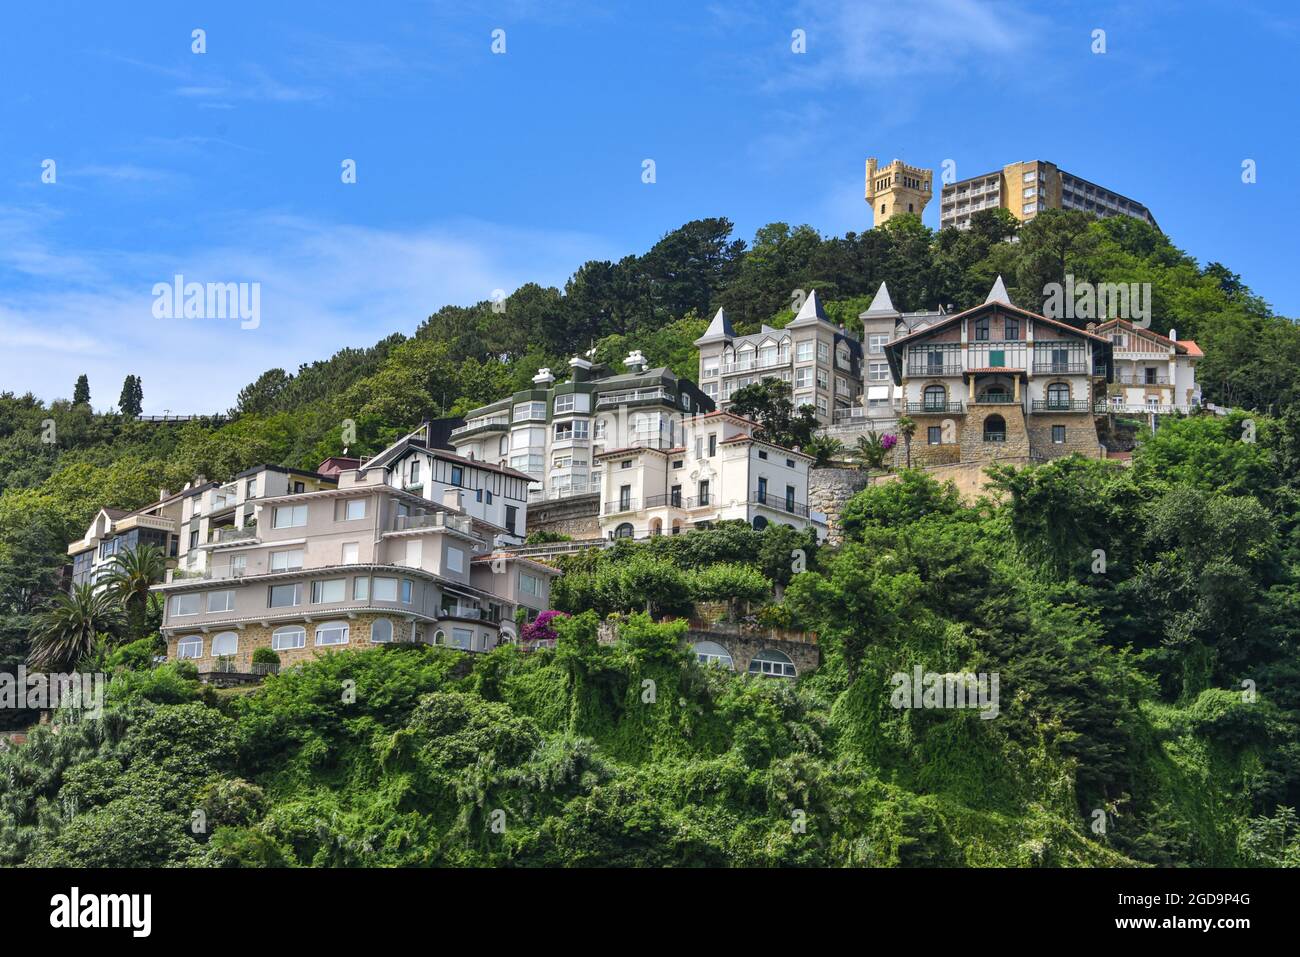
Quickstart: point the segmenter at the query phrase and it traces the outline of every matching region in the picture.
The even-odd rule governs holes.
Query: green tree
[[[151,595],[150,588],[163,580],[166,570],[166,560],[162,551],[153,545],[141,545],[133,549],[122,551],[115,555],[109,569],[106,583],[109,591],[122,607],[126,615],[128,637],[132,640],[145,637]]]
[[[904,415],[899,418],[897,425],[897,433],[903,437],[905,448],[905,463],[907,468],[911,469],[911,450],[912,440],[916,432],[917,428],[915,421]]]
[[[87,374],[82,373],[76,381],[72,401],[74,405],[88,405],[90,402],[90,392]]]
[[[138,377],[134,375],[128,375],[124,381],[118,404],[119,411],[123,415],[133,417],[141,415],[143,394],[141,383]]]
[[[791,386],[778,378],[764,378],[736,391],[732,397],[730,411],[758,423],[760,436],[777,445],[788,448],[807,449],[819,424],[811,407],[805,405],[795,411],[791,397]]]
[[[116,634],[121,629],[121,612],[113,596],[106,590],[95,591],[91,584],[74,585],[70,594],[59,593],[51,606],[37,615],[31,638],[30,665],[45,671],[55,672],[71,669],[92,649],[100,634]]]

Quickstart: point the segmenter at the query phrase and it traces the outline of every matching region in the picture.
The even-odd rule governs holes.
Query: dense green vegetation
[[[116,648],[86,641],[77,647],[116,675],[101,719],[65,714],[0,759],[0,862],[73,865],[232,864],[1271,864],[1300,862],[1297,608],[1300,604],[1300,333],[1217,263],[1203,269],[1143,223],[1050,212],[1018,230],[996,213],[978,214],[972,231],[934,234],[909,217],[868,233],[829,238],[776,223],[742,245],[724,219],[687,223],[642,256],[582,266],[562,290],[522,286],[504,306],[443,307],[415,332],[288,372],[272,369],[242,391],[230,422],[158,426],[92,410],[90,404],[0,395],[0,671],[28,658],[33,630],[53,602],[66,547],[102,506],[134,508],[198,475],[222,479],[261,461],[307,468],[342,449],[345,422],[356,426],[351,452],[373,452],[424,417],[459,413],[523,386],[536,370],[593,345],[599,358],[618,360],[630,347],[693,377],[693,340],[722,305],[742,332],[788,321],[793,290],[818,288],[832,317],[851,323],[883,279],[900,309],[979,303],[999,272],[1020,305],[1040,309],[1042,284],[1063,278],[1153,283],[1153,328],[1198,340],[1207,355],[1197,371],[1207,398],[1251,413],[1172,421],[1140,445],[1131,468],[1074,459],[998,475],[995,497],[973,506],[916,473],[867,489],[849,507],[843,547],[823,550],[783,529],[724,528],[572,558],[556,592],[558,647],[528,654],[509,647],[472,660],[448,650],[399,647],[335,654],[248,691],[214,693],[183,666],[151,667],[156,620],[138,600],[110,629]],[[679,626],[643,616],[685,614],[700,600],[755,605],[761,621],[818,631],[825,665],[793,684],[700,668],[678,645]],[[890,707],[890,676],[913,669],[1001,674],[1000,714]],[[597,613],[626,615],[619,645],[596,644]],[[774,431],[798,426],[764,397]],[[33,716],[10,709],[0,719],[23,727]],[[143,385],[122,388],[129,406]]]

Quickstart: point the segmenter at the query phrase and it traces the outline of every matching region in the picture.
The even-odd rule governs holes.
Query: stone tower
[[[874,218],[874,226],[878,227],[895,215],[905,213],[922,214],[932,195],[932,170],[909,166],[896,159],[888,165],[878,168],[876,158],[867,158],[866,165],[865,199],[871,206]]]

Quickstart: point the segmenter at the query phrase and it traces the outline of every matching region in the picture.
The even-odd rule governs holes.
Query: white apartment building
[[[178,526],[182,512],[182,493],[173,494],[162,488],[157,502],[133,511],[111,508],[101,508],[82,538],[68,544],[67,553],[71,560],[70,585],[98,584],[112,567],[116,556],[120,553],[148,545],[158,548],[165,557],[168,567],[176,566],[179,550]]]
[[[816,527],[820,538],[825,536],[826,517],[808,508],[808,480],[814,458],[755,438],[756,423],[724,411],[688,418],[684,423],[684,443],[676,447],[633,446],[602,451],[603,479],[600,490],[600,528],[607,539],[675,534],[695,528],[706,528],[723,520],[743,520],[758,530],[774,522],[796,528]]]
[[[450,440],[460,455],[475,462],[493,463],[523,475],[534,483],[528,493],[531,501],[598,494],[602,473],[601,454],[608,448],[635,446],[669,448],[680,442],[680,419],[713,409],[713,402],[689,380],[681,379],[666,367],[651,369],[640,351],[634,351],[623,361],[627,372],[616,374],[583,358],[570,359],[570,380],[558,383],[550,369],[542,368],[533,379],[533,388],[467,413],[465,426],[452,431]]]
[[[724,411],[730,406],[733,393],[765,378],[779,378],[791,385],[793,405],[812,407],[820,423],[830,426],[836,412],[856,406],[862,394],[862,344],[841,327],[837,328],[828,319],[815,289],[804,302],[795,318],[782,330],[764,324],[758,333],[738,337],[724,310],[719,308],[704,335],[694,342],[699,352],[699,380],[704,393]]]
[[[1137,328],[1129,320],[1115,319],[1101,324],[1093,331],[1109,338],[1112,344],[1112,370],[1106,398],[1106,410],[1111,412],[1150,413],[1190,412],[1201,405],[1200,387],[1196,380],[1195,368],[1204,353],[1193,340],[1178,340],[1174,329],[1167,338],[1148,329]]]

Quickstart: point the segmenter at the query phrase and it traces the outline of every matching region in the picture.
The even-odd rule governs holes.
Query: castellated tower
[[[865,198],[872,208],[874,219],[874,226],[878,227],[895,215],[905,213],[922,214],[932,195],[932,170],[909,166],[896,159],[888,165],[878,168],[876,159],[872,157],[866,160]]]

